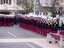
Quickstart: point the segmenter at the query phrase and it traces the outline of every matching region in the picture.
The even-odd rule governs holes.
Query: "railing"
[[[51,33],[47,34],[47,41],[50,43],[59,43],[57,44],[61,47],[59,48],[64,48],[64,33],[63,35],[55,33]]]

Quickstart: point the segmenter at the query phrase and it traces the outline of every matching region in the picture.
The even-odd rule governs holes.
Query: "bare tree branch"
[[[33,6],[34,8],[33,0],[29,1],[30,0],[23,0],[22,5],[22,6],[27,13],[32,12],[33,12]]]

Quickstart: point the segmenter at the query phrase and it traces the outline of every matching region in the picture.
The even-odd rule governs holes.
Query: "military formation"
[[[31,30],[36,32],[43,33],[45,32],[45,33],[54,32],[57,33],[58,30],[64,30],[64,23],[63,20],[61,20],[61,23],[59,23],[59,20],[57,19],[56,18],[54,19],[53,17],[52,19],[46,19],[41,17],[33,17],[33,16],[30,16],[30,17],[24,15],[23,16],[18,16],[18,17],[10,17],[10,16],[0,16],[0,26],[13,26],[14,24],[19,24],[20,27],[23,27],[27,29]],[[60,25],[59,25],[60,24]]]
[[[4,16],[0,16],[0,26],[13,26],[14,24],[14,17]]]
[[[27,16],[21,16],[19,17],[19,22],[21,27],[22,27],[22,23],[26,24],[26,25],[29,25],[28,27],[31,27],[31,24],[32,26],[35,26],[31,28],[32,29],[32,28],[36,30],[37,27],[37,32],[39,32],[42,33],[42,31],[50,33],[49,32],[54,32],[57,33],[58,30],[64,30],[64,24],[63,21],[61,21],[61,26],[59,26],[59,22],[58,19],[50,19],[49,21],[48,19],[42,18],[41,17],[27,17]],[[43,30],[44,29],[44,30]],[[45,31],[44,31],[45,30]]]

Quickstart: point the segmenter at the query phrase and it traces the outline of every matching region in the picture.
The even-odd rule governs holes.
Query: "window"
[[[11,0],[9,0],[9,4],[11,4]]]
[[[8,4],[8,0],[3,0],[3,4]]]
[[[17,0],[17,5],[21,5],[21,0]]]
[[[4,11],[2,12],[0,12],[0,14],[10,14],[10,12]]]
[[[47,12],[43,12],[43,15],[48,15],[48,13]]]
[[[3,0],[1,0],[1,4],[3,4]]]
[[[0,0],[0,4],[1,4],[1,0]]]
[[[4,3],[8,4],[8,0],[6,0],[6,2]]]
[[[0,3],[3,4],[11,4],[11,0],[0,0]]]
[[[59,2],[56,2],[56,5],[59,5]]]

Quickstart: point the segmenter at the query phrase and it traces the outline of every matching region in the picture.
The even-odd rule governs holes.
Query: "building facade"
[[[54,1],[55,0],[39,0],[39,5],[37,6],[39,6],[39,10],[40,14],[46,15],[50,16],[51,14],[51,8]],[[56,8],[56,10],[61,11],[64,15],[64,0],[56,0],[55,6]],[[38,1],[38,0],[37,0],[37,1]]]
[[[40,14],[45,15],[46,15],[50,16],[51,14],[51,9],[53,0],[44,0],[46,1],[42,0],[39,0],[39,8]]]
[[[10,14],[15,15],[16,11],[17,12],[21,13],[24,9],[23,10],[21,3],[22,5],[22,0],[0,0],[0,14]]]
[[[59,0],[59,1],[60,10],[61,8],[64,13],[64,0]]]
[[[15,13],[19,12],[19,13],[22,13],[24,11],[24,8],[22,7],[22,2],[23,0],[0,0],[0,14],[12,14],[15,15]],[[36,11],[37,13],[39,12],[39,14],[43,14],[43,15],[51,15],[51,6],[53,2],[53,0],[35,0],[34,4],[35,4],[34,11]],[[64,12],[64,0],[58,0],[56,1],[58,5],[59,4],[58,7],[56,7],[58,9],[59,6],[59,10],[61,10],[62,12]],[[28,0],[30,2],[30,0]],[[37,12],[37,11],[39,11]]]

